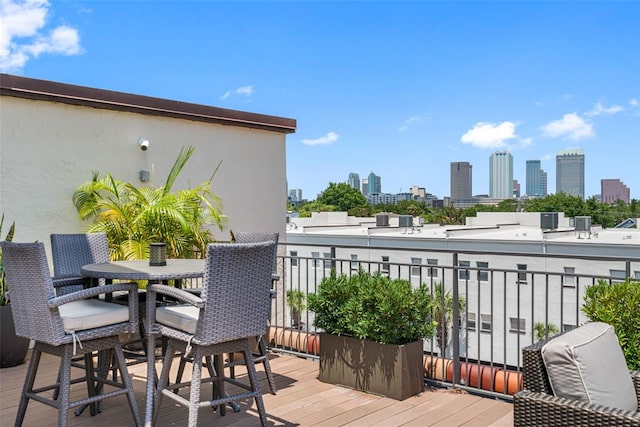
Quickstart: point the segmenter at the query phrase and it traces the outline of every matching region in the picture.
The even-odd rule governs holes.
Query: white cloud
[[[20,72],[29,60],[46,53],[68,55],[76,55],[82,53],[79,36],[77,30],[68,26],[59,26],[47,33],[43,32],[47,22],[47,15],[50,4],[47,0],[0,0],[0,71],[7,72]]]
[[[226,99],[233,95],[238,95],[251,96],[253,93],[253,87],[254,86],[250,85],[248,86],[240,87],[236,89],[231,91],[227,91],[224,95],[221,96],[221,99]]]
[[[404,121],[403,123],[398,129],[399,132],[404,132],[408,130],[411,126],[417,125],[423,122],[426,116],[415,115]]]
[[[565,137],[576,140],[593,136],[594,132],[592,124],[586,121],[576,113],[570,113],[564,115],[562,119],[550,123],[542,127],[543,135],[550,137]]]
[[[334,132],[330,132],[325,135],[325,136],[315,139],[303,139],[302,142],[306,145],[321,145],[332,144],[338,140],[340,136],[336,133]]]
[[[481,122],[477,123],[474,127],[465,133],[461,138],[461,142],[481,148],[490,148],[492,149],[505,147],[507,145],[504,141],[518,137],[515,133],[516,124],[510,121],[506,121],[499,124]]]
[[[631,108],[636,108],[639,104],[639,103],[638,99],[634,98],[630,100],[629,99],[629,104]]]
[[[604,107],[599,101],[590,112],[585,113],[586,116],[597,116],[603,114],[615,114],[624,111],[624,107],[617,105],[613,105],[609,107]]]

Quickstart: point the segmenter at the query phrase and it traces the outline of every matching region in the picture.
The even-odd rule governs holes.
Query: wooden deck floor
[[[513,409],[510,403],[479,397],[462,392],[437,389],[425,391],[402,402],[323,383],[317,380],[319,362],[286,355],[274,355],[271,361],[278,389],[277,395],[265,394],[264,399],[270,425],[279,426],[491,426],[513,426]],[[8,426],[14,423],[27,363],[16,367],[0,369],[0,426]],[[70,414],[70,426],[129,426],[133,424],[129,408],[125,397],[121,396],[103,401],[103,412],[92,418],[87,412],[77,417]],[[251,402],[243,402],[239,414],[229,410],[224,417],[208,409],[201,409],[199,415],[199,426],[257,426],[259,422],[255,404]],[[32,427],[57,425],[57,413],[55,409],[32,400],[28,407],[24,425]],[[188,410],[165,398],[162,405],[158,426],[185,426],[188,415]],[[133,376],[140,411],[144,418],[144,399],[146,364],[128,367]],[[57,371],[58,358],[44,355],[38,377],[54,382]],[[262,390],[268,390],[264,372],[258,366]],[[80,396],[86,391],[82,385],[75,385],[72,392]]]

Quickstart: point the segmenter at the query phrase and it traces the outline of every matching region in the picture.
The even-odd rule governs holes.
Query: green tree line
[[[627,219],[640,217],[640,201],[633,199],[628,204],[620,200],[613,204],[602,203],[594,197],[584,200],[578,196],[573,196],[562,193],[549,195],[539,198],[519,200],[506,199],[495,206],[480,205],[464,208],[456,208],[455,204],[444,207],[431,207],[426,202],[412,201],[401,201],[397,204],[368,204],[361,192],[345,183],[331,183],[315,200],[293,206],[288,206],[288,210],[297,212],[302,217],[310,217],[312,212],[345,211],[350,215],[358,217],[373,216],[378,213],[393,213],[403,215],[410,215],[424,218],[426,223],[453,224],[464,224],[466,217],[474,217],[479,212],[515,212],[519,209],[525,212],[563,212],[566,217],[585,216],[590,216],[593,224],[598,224],[606,228],[613,227]]]

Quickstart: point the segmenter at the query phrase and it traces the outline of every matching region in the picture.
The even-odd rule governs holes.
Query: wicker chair
[[[255,400],[262,425],[266,425],[266,415],[249,340],[265,333],[267,325],[265,321],[268,315],[273,265],[273,254],[275,241],[251,244],[209,244],[205,261],[204,286],[200,297],[183,290],[159,284],[150,285],[147,289],[147,320],[152,332],[168,338],[162,371],[158,381],[153,411],[153,420],[157,420],[162,398],[166,396],[190,408],[188,426],[197,426],[198,408],[209,405],[220,408],[220,413],[224,415],[224,404],[251,398]],[[178,351],[191,356],[193,363],[191,383],[178,383],[169,385],[169,374],[174,357]],[[222,355],[230,352],[242,352],[247,368],[249,383],[225,376]],[[183,305],[152,308],[158,293],[168,295],[188,304]],[[205,402],[200,402],[201,383],[214,383],[213,400]],[[206,362],[211,378],[202,379],[203,358],[212,357],[215,367]],[[244,391],[230,396],[223,389],[226,382],[240,387]],[[190,397],[188,401],[173,391],[191,385]],[[153,363],[154,355],[150,352],[149,363]]]
[[[34,340],[35,342],[22,393],[15,425],[22,425],[29,400],[33,399],[58,409],[58,426],[67,425],[69,409],[88,404],[92,406],[103,399],[126,394],[136,425],[142,425],[130,376],[127,371],[124,357],[118,336],[122,333],[136,333],[138,329],[138,295],[136,286],[131,284],[110,285],[86,289],[56,297],[43,242],[21,243],[0,242],[2,250],[7,283],[11,296],[12,311],[17,335]],[[52,385],[33,388],[42,352],[61,357],[60,380]],[[95,376],[92,353],[101,352],[105,359],[114,356],[121,374],[122,382],[110,381],[103,375]],[[129,307],[113,304],[94,298],[101,294],[117,291],[129,291]],[[71,380],[72,357],[77,353],[84,355],[85,376]],[[75,401],[70,401],[70,385],[77,382],[86,382],[89,397]],[[41,393],[52,390],[60,392],[57,399],[49,399]],[[116,389],[99,395],[96,390],[107,384]]]
[[[549,381],[541,352],[542,348],[551,338],[533,344],[522,349],[523,363],[523,390],[514,395],[514,425],[518,427],[525,426],[640,426],[640,412],[633,412],[615,409],[580,401],[554,396]],[[635,388],[639,409],[640,407],[640,371],[631,371],[632,378]]]
[[[54,273],[53,282],[58,296],[71,292],[80,290],[90,286],[89,279],[81,275],[80,269],[83,265],[96,263],[109,262],[110,258],[107,238],[105,233],[97,233],[77,234],[50,234],[53,267]]]

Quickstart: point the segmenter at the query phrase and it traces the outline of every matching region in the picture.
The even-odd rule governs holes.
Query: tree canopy
[[[328,187],[320,194],[317,200],[321,204],[334,206],[336,211],[348,211],[353,208],[367,205],[366,199],[360,191],[345,183],[330,183]]]

